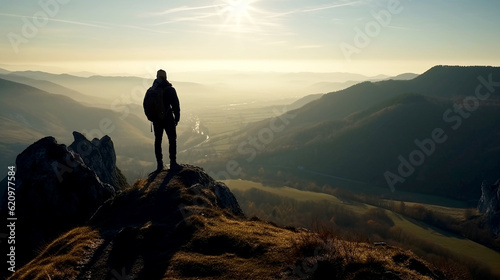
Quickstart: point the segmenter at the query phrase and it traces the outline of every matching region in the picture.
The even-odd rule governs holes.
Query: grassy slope
[[[410,233],[424,240],[432,242],[442,247],[447,249],[455,254],[466,256],[486,265],[491,269],[493,273],[500,275],[500,268],[498,265],[500,262],[500,253],[468,239],[425,225],[425,224],[416,222],[408,219],[396,213],[386,210],[386,212],[396,225],[408,233]]]
[[[209,219],[199,216],[194,217],[191,221],[197,224],[196,230],[191,240],[178,251],[165,263],[158,257],[159,263],[164,263],[166,270],[162,277],[147,278],[150,279],[239,279],[323,279],[337,275],[344,279],[364,279],[369,276],[373,279],[394,279],[384,277],[389,274],[399,275],[400,279],[431,279],[425,276],[428,269],[413,253],[389,246],[380,248],[369,244],[348,242],[340,240],[322,240],[309,233],[301,233],[281,228],[259,221],[247,221],[227,219],[223,215]],[[103,238],[97,231],[87,227],[81,227],[70,231],[53,242],[40,255],[27,265],[18,270],[11,279],[46,279],[61,280],[86,278],[80,269],[87,267],[91,258],[103,243]],[[110,275],[134,278],[138,273],[135,266],[140,266],[140,262],[129,269],[113,269]],[[101,279],[116,279],[104,277],[110,272],[88,270],[86,274]],[[330,254],[319,256],[310,255],[309,250],[316,247],[326,250],[332,250]],[[150,224],[140,228],[141,232],[148,233],[154,227]],[[419,264],[424,268],[414,266],[411,262]],[[102,264],[107,270],[111,270],[106,264]]]
[[[274,194],[280,195],[300,201],[321,200],[326,200],[333,203],[343,203],[339,199],[331,195],[313,192],[303,191],[296,189],[284,186],[285,187],[275,188],[267,187],[259,183],[250,181],[240,180],[228,180],[224,181],[230,189],[236,189],[244,191],[254,188]]]
[[[447,249],[456,254],[465,256],[476,260],[487,265],[495,273],[500,275],[500,267],[497,266],[500,261],[500,253],[497,252],[482,245],[472,241],[447,232],[445,232],[418,222],[411,220],[391,211],[385,210],[394,223],[405,231],[427,241],[432,242]],[[274,194],[303,201],[317,201],[326,200],[332,203],[337,203],[347,207],[354,212],[361,214],[365,213],[367,209],[374,206],[363,204],[345,204],[339,199],[331,195],[299,190],[287,187],[275,188],[264,186],[262,184],[249,181],[239,180],[228,180],[224,181],[230,189],[246,190],[254,188]],[[441,210],[448,215],[452,213],[457,216],[462,216],[465,209],[442,207],[437,207],[429,205],[435,211]]]

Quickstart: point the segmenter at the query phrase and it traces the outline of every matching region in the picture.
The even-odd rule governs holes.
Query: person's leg
[[[155,154],[157,162],[157,169],[159,170],[163,169],[163,164],[162,145],[162,141],[164,126],[160,123],[153,123],[155,139],[154,147],[155,149]]]
[[[176,128],[175,124],[171,123],[169,123],[165,128],[169,143],[169,156],[171,164],[177,164],[176,159],[176,152],[177,148],[176,141]]]

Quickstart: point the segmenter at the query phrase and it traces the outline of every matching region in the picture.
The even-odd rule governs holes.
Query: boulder
[[[117,187],[102,181],[97,174],[107,174],[98,170],[94,170],[89,167],[78,153],[62,144],[58,144],[54,137],[46,137],[31,145],[17,156],[16,162],[15,191],[15,208],[14,215],[16,219],[16,245],[17,265],[21,265],[34,257],[37,250],[64,232],[76,226],[84,225],[104,202],[115,195]],[[105,158],[114,156],[113,146],[108,143],[104,152],[100,159],[96,158],[94,164],[105,167],[107,165],[96,161],[110,162],[115,160]],[[1,212],[4,216],[8,215],[5,200],[1,208]],[[2,247],[7,245],[3,242]]]

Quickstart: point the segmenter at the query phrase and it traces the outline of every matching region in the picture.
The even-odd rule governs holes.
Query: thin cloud
[[[109,28],[109,27],[101,25],[99,25],[83,22],[69,20],[50,18],[46,18],[48,19],[48,21],[65,23],[70,24],[84,26],[100,28]],[[35,19],[35,17],[31,16],[25,16],[21,15],[11,14],[0,13],[0,16],[4,16],[22,18],[30,18]]]
[[[174,23],[181,22],[199,22],[204,20],[205,19],[210,18],[216,16],[213,14],[200,14],[196,15],[183,17],[179,17],[171,19],[167,21],[159,22],[151,25],[153,26],[157,26]]]
[[[106,22],[100,22],[96,21],[86,22],[77,21],[61,19],[52,18],[48,18],[49,21],[56,22],[64,23],[74,25],[84,26],[105,29],[109,29],[118,27],[119,28],[133,29],[165,34],[170,34],[171,32],[159,30],[132,25],[115,24]],[[30,18],[34,19],[35,17],[31,16],[27,16],[12,14],[0,13],[0,16],[4,16],[20,18]]]
[[[129,29],[133,29],[147,31],[158,33],[166,34],[170,34],[171,32],[153,29],[139,26],[133,25],[128,25],[118,24],[103,22],[93,21],[93,22],[104,26],[105,25],[109,26],[109,28],[113,27]]]
[[[301,11],[305,13],[319,11],[330,9],[333,9],[346,6],[355,6],[359,4],[360,2],[361,1],[356,1],[354,2],[345,3],[341,4],[331,5],[323,7],[309,9],[303,10]]]
[[[301,12],[301,10],[294,10],[285,12],[277,13],[271,13],[266,17],[270,18],[274,18],[283,17],[289,15],[295,14]]]
[[[174,8],[166,10],[162,12],[156,13],[152,13],[148,15],[152,16],[158,16],[176,13],[179,13],[189,11],[201,10],[214,8],[221,7],[221,5],[209,5],[207,6],[200,6],[196,7],[184,6]]]
[[[320,7],[313,8],[297,9],[284,12],[275,13],[271,13],[268,17],[271,18],[275,18],[282,17],[295,14],[315,12],[325,10],[338,8],[348,6],[356,6],[363,3],[363,1],[354,1],[352,2],[344,3],[331,5]]]
[[[202,11],[204,10],[213,9],[223,6],[219,4],[217,5],[193,6],[185,6],[177,7],[165,10],[161,12],[151,13],[145,14],[141,17],[158,17],[167,15],[170,16],[177,15],[177,17],[167,19],[168,20],[151,24],[151,26],[158,26],[175,23],[182,22],[201,22],[206,19],[217,16],[218,15],[215,11],[211,13]]]

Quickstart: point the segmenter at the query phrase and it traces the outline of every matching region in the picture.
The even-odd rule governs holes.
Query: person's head
[[[162,69],[161,69],[157,71],[157,78],[160,79],[166,80],[167,78],[166,72]]]

